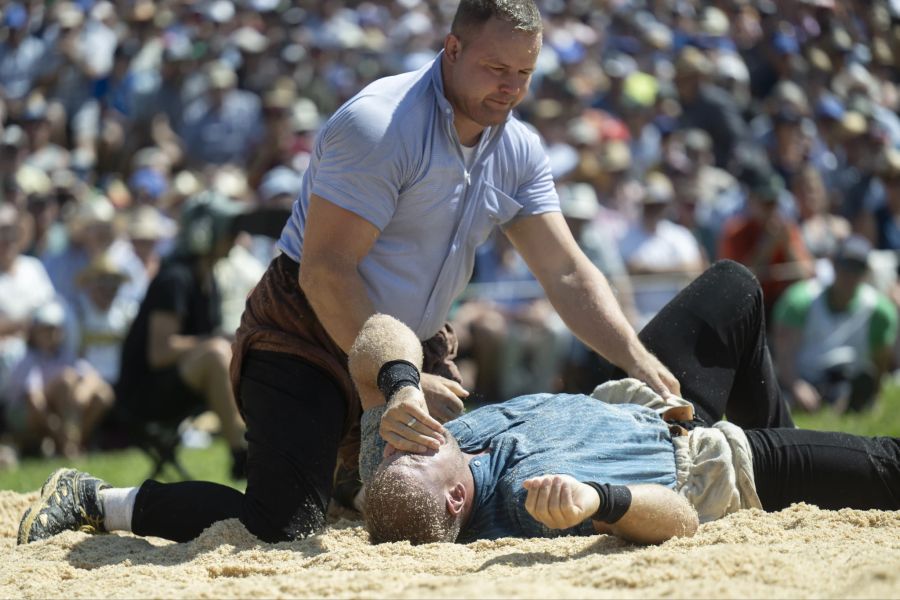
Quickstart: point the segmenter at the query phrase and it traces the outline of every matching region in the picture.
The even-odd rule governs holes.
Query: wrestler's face
[[[444,74],[445,92],[456,112],[456,118],[469,120],[484,128],[505,122],[514,107],[520,103],[526,95],[542,43],[542,34],[515,30],[511,24],[493,17],[479,28],[474,28],[457,36],[451,33],[444,42],[448,68]]]
[[[416,454],[397,450],[390,445],[385,456],[378,471],[391,467],[402,467],[419,473],[422,479],[439,484],[456,479],[461,468],[465,468],[465,459],[455,439],[449,433],[445,433],[446,443],[440,446],[439,450],[430,450],[423,454]]]

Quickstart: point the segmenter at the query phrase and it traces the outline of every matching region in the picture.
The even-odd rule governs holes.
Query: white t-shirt
[[[619,245],[623,260],[628,264],[651,265],[657,269],[673,271],[695,267],[700,261],[700,253],[698,241],[686,227],[664,220],[658,224],[655,232],[649,232],[639,225],[635,225],[629,228]]]
[[[55,297],[55,290],[43,265],[37,258],[23,255],[16,258],[11,269],[7,272],[0,272],[0,315],[13,320],[21,320],[27,317],[37,308],[47,303]]]
[[[624,261],[629,268],[646,267],[676,273],[694,268],[701,263],[701,255],[698,241],[688,229],[680,225],[664,220],[658,224],[655,232],[648,232],[639,223],[631,226],[620,241],[619,247]],[[640,327],[644,324],[678,293],[684,282],[680,277],[667,277],[641,278],[633,281],[635,303],[640,319]]]
[[[55,296],[55,290],[42,264],[38,259],[28,256],[19,256],[15,260],[11,269],[7,272],[0,272],[0,315],[14,321],[20,321],[26,318],[39,307],[51,301]],[[0,336],[0,399],[5,395],[8,376],[14,366],[25,354],[25,340],[23,335]]]

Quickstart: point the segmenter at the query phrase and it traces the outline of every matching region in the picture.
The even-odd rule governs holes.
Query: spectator
[[[830,212],[828,193],[822,177],[817,169],[811,164],[807,162],[792,179],[791,190],[797,205],[800,221],[800,226],[803,239],[812,256],[817,259],[828,259],[834,256],[840,243],[851,234],[850,222],[840,216]]]
[[[7,419],[21,446],[27,448],[38,447],[47,454],[59,453],[71,459],[86,450],[95,429],[101,418],[111,407],[114,399],[112,389],[89,363],[69,352],[64,342],[66,310],[60,302],[54,300],[39,307],[32,315],[28,336],[28,351],[12,372],[10,387],[10,398],[7,407]]]
[[[25,339],[31,315],[36,309],[52,300],[55,294],[53,286],[43,266],[37,258],[22,255],[23,236],[22,223],[19,212],[9,204],[0,204],[0,405],[9,402],[9,380],[12,369],[25,355]]]
[[[864,222],[861,228],[877,249],[900,251],[900,223],[897,218],[900,214],[900,151],[892,149],[885,153],[883,164],[879,170],[879,184],[883,187],[885,203],[870,213],[866,213]]]
[[[135,316],[137,307],[133,302],[118,295],[119,289],[129,276],[106,255],[99,255],[78,274],[77,282],[83,293],[74,309],[78,319],[78,355],[89,362],[109,385],[116,385],[119,376],[122,346],[129,327]]]
[[[69,244],[64,251],[44,258],[44,262],[57,293],[63,297],[69,306],[77,305],[79,292],[76,280],[79,272],[87,266],[93,259],[102,254],[108,254],[112,260],[129,274],[139,268],[138,260],[131,250],[130,244],[120,237],[114,208],[106,197],[98,196],[80,202],[74,207],[69,219]]]
[[[32,91],[35,82],[42,69],[42,61],[45,56],[46,48],[43,42],[29,33],[29,11],[22,3],[14,2],[8,4],[4,10],[2,25],[3,40],[0,44],[0,94],[10,105],[10,111],[13,116],[17,117],[27,95]]]
[[[871,245],[861,236],[852,236],[843,242],[834,259],[835,282],[825,287],[818,280],[812,279],[794,284],[777,303],[774,313],[776,367],[781,385],[796,407],[802,410],[813,411],[828,404],[839,413],[848,410],[859,411],[872,405],[880,388],[881,379],[890,366],[894,343],[897,336],[897,310],[887,297],[865,282]]]
[[[43,78],[40,86],[47,90],[48,99],[59,103],[64,111],[68,126],[67,131],[73,147],[79,149],[85,156],[88,164],[94,165],[95,155],[95,143],[99,126],[99,112],[97,103],[93,101],[93,81],[106,76],[112,70],[114,53],[117,43],[116,37],[109,29],[94,22],[85,23],[85,14],[76,2],[64,1],[53,6],[54,23],[48,35],[51,42],[51,48],[41,70]]]
[[[187,161],[195,165],[210,164],[221,165],[227,163],[246,164],[251,151],[262,135],[261,107],[259,98],[248,92],[236,88],[237,76],[232,68],[224,61],[212,61],[206,69],[208,88],[207,94],[189,104],[185,109],[183,126],[179,134],[184,141]]]
[[[707,263],[698,242],[688,229],[669,220],[668,214],[672,207],[674,193],[670,180],[658,171],[647,175],[640,219],[632,224],[619,244],[621,254],[630,275],[634,277],[633,281],[635,301],[639,320],[637,326],[641,328],[670,300],[689,282],[704,270]]]
[[[727,167],[738,144],[747,137],[746,125],[741,118],[733,101],[726,92],[712,85],[708,80],[712,73],[712,66],[708,58],[697,48],[687,47],[680,53],[675,65],[675,83],[682,108],[680,126],[684,128],[698,128],[707,132],[714,141],[713,151],[716,165],[720,167]]]
[[[29,142],[28,153],[25,162],[48,173],[67,168],[70,161],[69,152],[51,140],[51,125],[48,113],[49,108],[46,100],[41,94],[37,93],[29,96],[26,100],[21,119]]]
[[[691,230],[710,259],[717,257],[718,250],[717,245],[724,223],[731,217],[738,213],[743,205],[743,195],[735,177],[725,170],[715,166],[712,151],[712,140],[706,132],[699,129],[687,129],[674,134],[663,167],[670,176],[675,192],[674,221]]]
[[[121,368],[116,393],[120,410],[126,420],[135,423],[162,421],[176,424],[197,410],[206,407],[214,411],[220,419],[223,434],[232,451],[234,476],[241,476],[246,457],[243,447],[243,424],[237,411],[228,374],[231,351],[230,342],[221,335],[222,306],[212,267],[233,248],[232,216],[241,205],[209,193],[190,199],[184,210],[176,250],[162,265],[149,287],[123,344]]]
[[[779,177],[763,168],[751,170],[747,187],[748,197],[746,214],[735,216],[727,221],[723,230],[718,253],[719,258],[728,258],[748,266],[760,281],[768,314],[784,290],[793,283],[811,277],[814,273],[814,264],[797,225],[779,212],[778,201],[784,187]]]
[[[155,207],[146,205],[135,208],[130,214],[127,229],[127,236],[130,242],[132,251],[139,261],[139,268],[135,268],[128,276],[136,278],[127,283],[132,289],[128,296],[138,301],[142,300],[148,286],[158,271],[162,257],[168,251],[172,236],[177,228],[177,223],[166,217]]]

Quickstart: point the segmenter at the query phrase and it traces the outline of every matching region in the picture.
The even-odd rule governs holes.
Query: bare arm
[[[664,397],[671,393],[680,394],[680,386],[676,378],[644,347],[624,315],[603,274],[591,263],[578,246],[560,213],[548,213],[517,219],[504,230],[506,234],[540,282],[553,306],[574,334],[587,345],[634,377],[645,382]]]
[[[17,335],[27,331],[29,324],[27,320],[15,320],[0,314],[0,338],[8,336]]]
[[[786,391],[797,406],[807,411],[814,411],[820,408],[822,401],[821,395],[813,384],[799,376],[797,372],[795,359],[800,349],[802,332],[797,328],[789,326],[782,323],[776,323],[774,327],[775,357],[776,375],[781,386]]]
[[[627,485],[632,494],[632,504],[628,511],[614,524],[593,521],[594,529],[599,533],[608,533],[632,542],[642,544],[658,544],[674,537],[690,537],[694,535],[699,525],[697,513],[686,499],[671,489],[655,484]]]
[[[303,256],[300,270],[299,283],[319,319],[331,337],[345,352],[349,352],[354,340],[365,322],[375,311],[358,269],[360,263],[372,248],[380,233],[377,228],[363,218],[320,197],[312,194],[304,235]],[[456,382],[434,375],[422,374],[422,385],[431,413],[443,422],[455,417],[462,411],[463,405],[459,398],[469,394]]]
[[[175,364],[182,355],[196,347],[205,339],[199,336],[179,335],[181,325],[178,315],[172,312],[155,311],[150,313],[148,325],[148,364],[153,369],[161,369]]]
[[[385,441],[402,450],[423,453],[430,449],[437,449],[444,440],[441,425],[429,415],[422,389],[410,385],[400,388],[390,399],[386,411],[379,410],[385,403],[385,398],[378,386],[378,376],[383,364],[399,360],[411,363],[417,370],[421,368],[423,356],[421,345],[414,333],[400,321],[387,315],[375,314],[365,322],[351,348],[348,358],[348,368],[359,394],[364,412],[362,423],[362,447],[360,457],[363,472],[371,473],[380,461],[380,452],[383,445],[377,440],[378,434]],[[372,414],[378,418],[378,425],[376,429]]]
[[[655,484],[636,484],[627,486],[632,496],[630,507],[614,525],[592,520],[595,532],[610,534],[635,543],[646,544],[661,543],[673,537],[691,537],[696,532],[699,522],[696,512],[687,500],[669,488]],[[524,486],[527,490],[526,509],[535,519],[551,529],[566,529],[576,526],[592,516],[600,507],[600,497],[595,489],[567,475],[546,475],[525,481]]]
[[[371,249],[379,235],[378,229],[363,218],[316,195],[311,195],[305,230],[299,284],[325,329],[342,350],[348,353],[363,324],[375,311],[358,269],[360,263]]]

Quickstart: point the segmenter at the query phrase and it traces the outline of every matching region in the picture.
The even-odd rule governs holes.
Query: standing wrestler
[[[166,484],[148,481],[135,490],[104,489],[105,483],[75,471],[53,474],[34,512],[53,512],[55,518],[23,520],[20,543],[86,524],[80,509],[98,529],[120,528],[178,541],[192,539],[213,522],[236,517],[258,538],[272,542],[298,538],[323,527],[338,455],[347,466],[357,462],[360,404],[346,367],[347,353],[363,323],[376,311],[392,315],[410,327],[422,341],[426,356],[422,384],[428,406],[397,402],[386,408],[380,434],[397,449],[421,452],[442,444],[441,423],[460,414],[465,394],[454,362],[455,339],[445,320],[450,307],[471,276],[475,250],[499,225],[539,279],[551,303],[574,333],[591,348],[664,396],[679,392],[678,380],[644,347],[624,317],[604,277],[580,251],[561,215],[547,156],[537,136],[510,113],[526,94],[542,43],[542,20],[533,0],[462,0],[440,56],[418,71],[375,81],[339,109],[320,131],[311,162],[279,244],[281,251],[249,298],[235,342],[231,372],[233,387],[248,429],[247,493],[209,483],[189,482]],[[52,494],[59,487],[74,488],[75,494]]]

